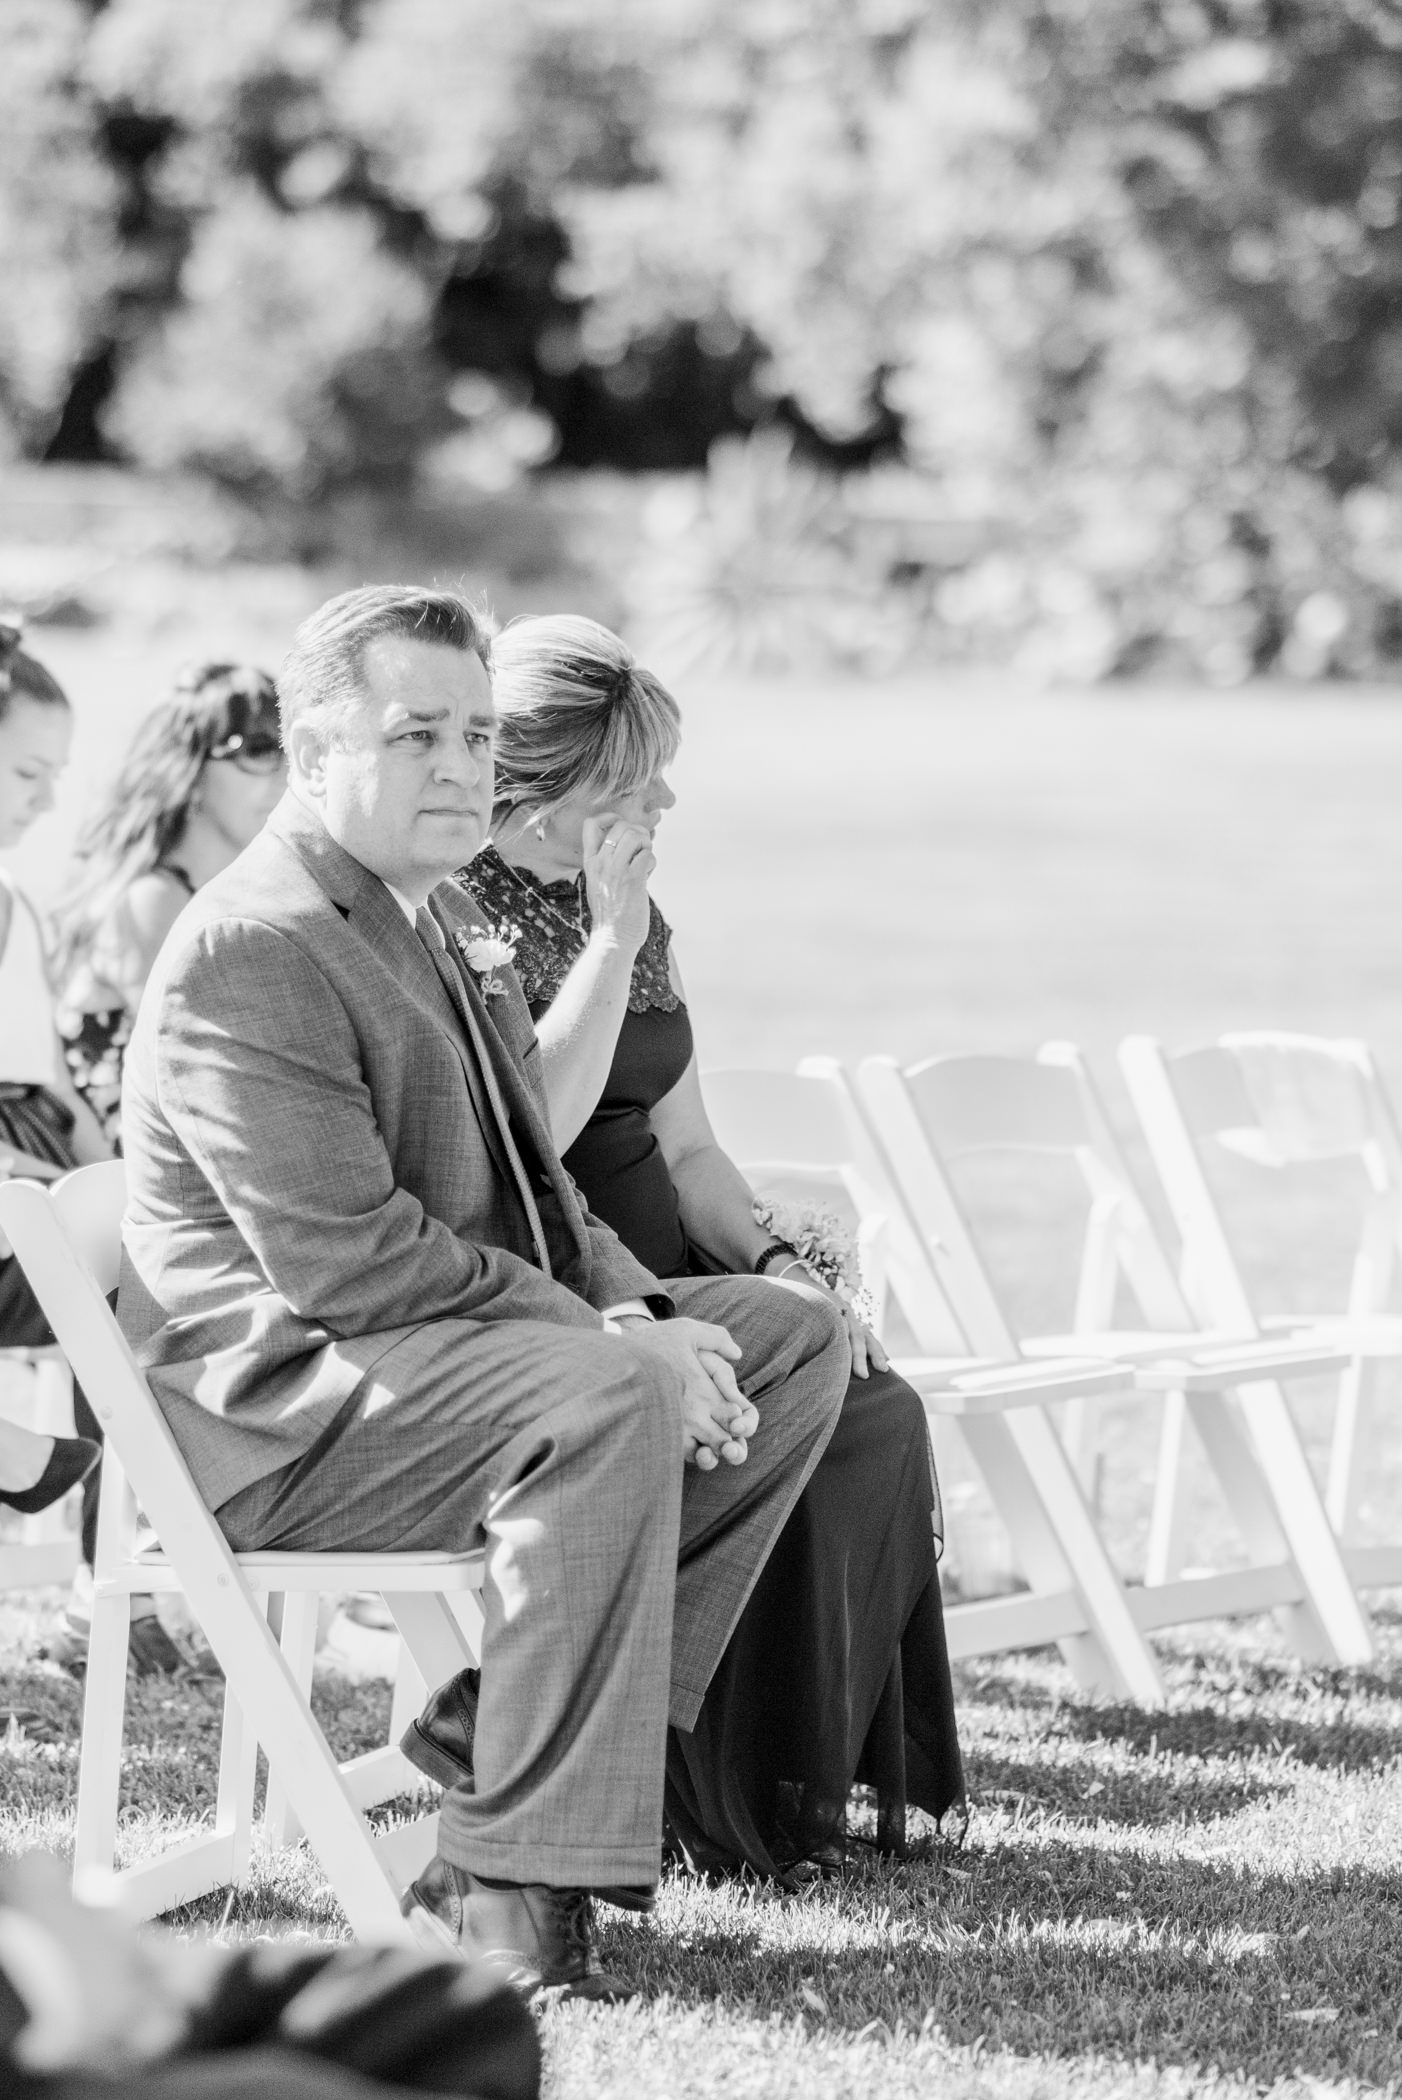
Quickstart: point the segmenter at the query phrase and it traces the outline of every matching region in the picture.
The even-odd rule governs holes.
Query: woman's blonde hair
[[[680,714],[675,701],[654,675],[639,665],[620,638],[592,620],[578,616],[556,615],[517,618],[493,640],[492,681],[498,719],[495,820],[526,803],[537,820],[582,791],[626,795],[643,786],[673,762],[680,740]]]

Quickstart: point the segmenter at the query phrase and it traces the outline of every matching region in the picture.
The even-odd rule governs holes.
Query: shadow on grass
[[[1006,1756],[980,1749],[971,1753],[968,1763],[969,1792],[974,1811],[993,1805],[1024,1813],[1033,1810],[1081,1825],[1108,1823],[1140,1827],[1170,1822],[1187,1827],[1236,1812],[1262,1800],[1279,1798],[1292,1791],[1288,1783],[1227,1766],[1197,1765],[1186,1770],[1150,1766],[1145,1770],[1102,1769],[1087,1762],[1040,1762],[1033,1756]]]
[[[1264,2083],[1293,2073],[1382,2085],[1402,2078],[1402,2011],[1388,1980],[1402,1973],[1402,1875],[1353,1870],[1285,1877],[1245,1874],[1199,1862],[1046,1843],[974,1856],[951,1890],[949,1872],[881,1869],[818,1902],[752,1902],[710,1931],[608,1923],[603,1956],[647,1993],[759,2016],[801,2012],[816,2027],[854,2031],[878,2019],[893,2033],[935,2025],[955,2044],[1062,2058],[1089,2055],[1204,2073],[1212,2066]]]
[[[184,1675],[127,1678],[120,1812],[188,1830],[213,1813],[218,1776],[224,1686],[218,1678]],[[36,1660],[0,1670],[0,1784],[6,1809],[19,1819],[45,1811],[76,1814],[83,1679]],[[343,1759],[386,1741],[391,1690],[379,1681],[360,1683],[328,1674],[316,1680],[312,1702],[335,1754]],[[261,1802],[261,1766],[256,1802]]]
[[[1402,1749],[1398,1727],[1364,1722],[1341,1710],[1314,1720],[1280,1713],[1235,1711],[1200,1705],[1167,1713],[1152,1713],[1131,1706],[1093,1707],[1066,1706],[1058,1718],[1059,1729],[1086,1742],[1113,1742],[1137,1755],[1229,1760],[1261,1755],[1289,1759],[1321,1769],[1354,1772],[1379,1770],[1395,1763]],[[1349,1697],[1362,1701],[1367,1689],[1360,1683]],[[1390,1696],[1402,1698],[1402,1686],[1393,1685]]]

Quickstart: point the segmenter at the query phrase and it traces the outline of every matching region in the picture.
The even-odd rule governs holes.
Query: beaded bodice
[[[529,1004],[535,1009],[550,1002],[585,946],[591,923],[583,876],[547,883],[525,869],[510,865],[490,844],[459,876],[494,925],[504,922],[520,929],[513,966]],[[673,1013],[681,1003],[670,976],[667,957],[672,933],[655,902],[650,901],[649,929],[634,963],[628,999],[629,1009],[635,1013],[654,1008]]]

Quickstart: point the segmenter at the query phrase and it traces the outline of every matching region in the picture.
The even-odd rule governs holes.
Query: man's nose
[[[443,781],[460,782],[475,785],[480,777],[480,768],[476,756],[464,742],[455,738],[448,738],[440,746],[434,767],[435,777]]]
[[[47,778],[43,778],[36,785],[33,803],[38,814],[45,814],[54,807],[56,798],[54,782]]]
[[[653,807],[665,811],[676,805],[676,794],[666,782],[658,782],[650,799]]]

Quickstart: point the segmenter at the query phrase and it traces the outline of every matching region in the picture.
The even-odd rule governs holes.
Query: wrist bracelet
[[[800,1256],[786,1264],[771,1280],[780,1280],[794,1269],[800,1269],[808,1274],[808,1265]]]
[[[765,1247],[754,1264],[753,1273],[757,1276],[763,1276],[774,1261],[782,1255],[787,1255],[795,1260],[800,1259],[797,1249],[790,1243],[776,1238]]]

